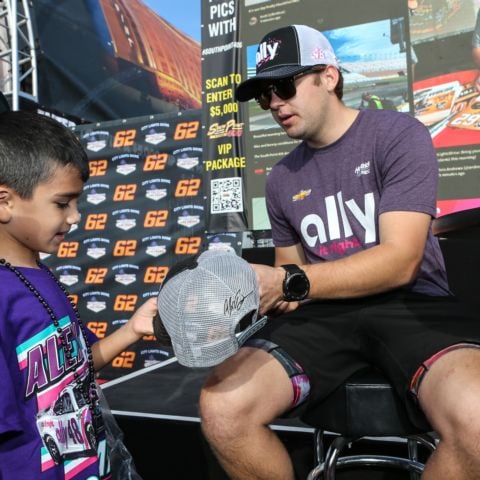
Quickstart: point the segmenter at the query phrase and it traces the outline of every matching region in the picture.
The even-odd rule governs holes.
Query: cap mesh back
[[[300,45],[300,63],[303,65],[309,65],[324,64],[333,65],[339,68],[338,60],[332,47],[327,38],[320,32],[310,27],[303,25],[295,25],[295,27],[301,40]]]
[[[249,264],[233,252],[213,250],[202,253],[198,259],[198,266],[194,269],[182,271],[168,280],[162,287],[159,294],[158,305],[162,321],[171,338],[173,348],[179,363],[188,366],[205,367],[217,364],[237,351],[238,343],[235,333],[237,324],[252,311],[251,321],[256,322],[259,303],[258,287],[255,273]]]

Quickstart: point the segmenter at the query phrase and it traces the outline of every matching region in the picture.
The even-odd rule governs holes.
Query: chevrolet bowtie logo
[[[307,190],[302,190],[298,193],[292,196],[293,203],[294,202],[301,200],[302,200],[311,194],[311,189]]]

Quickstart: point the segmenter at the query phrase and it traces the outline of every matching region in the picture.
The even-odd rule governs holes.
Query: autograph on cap
[[[242,307],[245,300],[247,298],[255,292],[253,290],[245,295],[242,295],[238,289],[234,296],[229,297],[225,299],[224,306],[224,314],[231,316],[233,312],[239,311]]]

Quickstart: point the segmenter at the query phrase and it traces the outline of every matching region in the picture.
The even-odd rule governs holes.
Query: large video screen
[[[157,0],[92,0],[61,2],[50,0],[36,0],[31,7],[33,22],[38,40],[38,99],[40,104],[80,119],[87,123],[201,108],[200,0],[189,0],[188,18],[197,24],[198,32],[191,33],[190,26],[183,22],[186,10],[184,0],[173,2],[161,2]],[[177,20],[189,28],[188,33],[176,24]],[[167,10],[167,15],[162,16],[162,9]]]

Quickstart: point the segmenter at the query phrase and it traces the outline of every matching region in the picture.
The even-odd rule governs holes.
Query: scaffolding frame
[[[20,96],[38,103],[38,78],[37,59],[33,25],[30,12],[31,8],[31,0],[0,0],[0,90],[7,98],[11,97],[11,110],[19,110]]]

